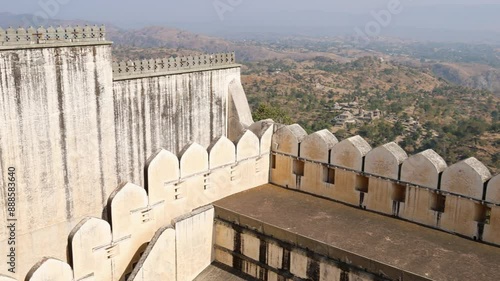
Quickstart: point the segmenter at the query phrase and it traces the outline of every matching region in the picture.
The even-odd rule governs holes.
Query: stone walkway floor
[[[214,203],[216,210],[218,206],[233,212],[324,243],[349,252],[435,280],[500,280],[500,248],[479,243],[447,233],[397,219],[365,211],[328,200],[268,184],[254,189],[231,196]]]
[[[255,279],[248,277],[244,276],[230,268],[227,268],[226,266],[215,263],[206,268],[196,279],[192,281],[254,281]]]

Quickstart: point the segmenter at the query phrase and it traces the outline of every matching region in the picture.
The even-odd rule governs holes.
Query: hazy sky
[[[264,31],[275,27],[292,29],[296,27],[311,27],[311,30],[327,29],[333,27],[349,27],[350,32],[356,27],[363,28],[374,19],[372,13],[387,9],[389,1],[400,1],[404,12],[393,16],[387,28],[382,28],[382,33],[392,28],[434,29],[463,31],[468,30],[495,31],[500,32],[500,0],[19,0],[15,1],[1,0],[0,12],[25,13],[44,15],[56,19],[83,19],[107,24],[112,23],[126,27],[139,27],[149,25],[167,25],[205,32],[211,32],[217,29],[234,32],[249,30],[253,27],[260,27]],[[42,3],[52,4],[45,7]],[[61,3],[54,7],[53,3]]]
[[[55,13],[54,17],[63,18],[77,18],[101,21],[139,22],[144,21],[172,22],[179,21],[187,22],[212,21],[221,20],[214,6],[221,3],[239,3],[229,12],[224,13],[224,18],[236,17],[236,15],[250,16],[263,11],[269,12],[284,12],[311,11],[361,13],[368,13],[372,10],[384,8],[390,0],[138,0],[44,0],[23,0],[11,1],[3,0],[0,11],[16,13],[33,13],[45,10],[39,3],[62,3]],[[407,7],[444,4],[480,5],[489,4],[500,4],[500,0],[400,0],[403,6]]]

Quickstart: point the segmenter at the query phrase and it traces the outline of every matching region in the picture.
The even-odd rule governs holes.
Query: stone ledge
[[[112,81],[136,80],[146,78],[166,76],[173,75],[191,73],[225,69],[235,68],[239,68],[243,65],[239,64],[231,64],[229,65],[222,65],[218,66],[204,67],[188,69],[177,70],[173,71],[157,72],[139,74],[135,74],[127,76],[114,77]]]
[[[0,45],[0,51],[23,50],[31,49],[54,48],[68,47],[91,46],[110,45],[114,44],[110,41],[85,41],[73,42],[69,42],[63,41],[65,42],[55,42],[39,44],[14,45]]]

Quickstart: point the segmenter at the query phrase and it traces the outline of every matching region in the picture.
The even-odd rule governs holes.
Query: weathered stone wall
[[[358,135],[339,142],[330,132],[322,131],[309,135],[297,124],[288,126],[279,126],[273,136],[271,162],[271,183],[327,198],[372,211],[411,221],[488,243],[500,245],[500,219],[499,176],[492,177],[487,167],[473,157],[448,167],[443,158],[433,151],[428,150],[409,157],[396,143],[389,143],[374,149]]]
[[[104,45],[6,50],[0,50],[0,183],[2,208],[0,212],[5,216],[6,176],[8,167],[15,167],[17,178],[17,250],[18,272],[25,274],[34,263],[47,254],[61,260],[66,260],[66,237],[79,220],[86,216],[101,217],[107,198],[118,183],[117,175],[113,95],[112,91],[111,50],[109,45]],[[5,245],[6,236],[2,229],[0,244]]]
[[[0,203],[0,220],[6,221],[7,171],[9,167],[16,167],[17,203],[17,277],[24,276],[31,266],[45,256],[50,256],[59,260],[68,261],[67,237],[73,228],[87,216],[106,219],[110,216],[105,208],[113,191],[120,185],[126,189],[125,181],[145,186],[144,168],[149,156],[163,148],[179,153],[186,144],[197,142],[204,150],[218,137],[230,134],[240,136],[245,126],[234,129],[228,125],[228,116],[241,116],[241,123],[250,117],[249,106],[230,106],[230,100],[247,100],[239,96],[245,92],[231,90],[232,85],[241,83],[239,66],[233,64],[200,70],[195,68],[167,74],[156,73],[149,77],[113,80],[110,43],[99,39],[93,40],[78,39],[61,42],[54,40],[40,44],[17,46],[0,46]],[[0,243],[6,246],[7,228],[0,228]],[[129,203],[143,207],[143,203],[137,197]],[[232,107],[245,112],[231,112]]]
[[[140,79],[115,81],[113,85],[115,136],[118,153],[116,157],[120,177],[118,181],[130,181],[142,184],[141,170],[136,168],[143,166],[147,156],[152,154],[161,147],[177,154],[188,142],[196,142],[207,148],[212,141],[220,136],[225,136],[227,131],[227,125],[229,85],[233,80],[239,82],[239,68],[226,69],[144,78]]]
[[[112,192],[108,200],[107,220],[93,217],[85,217],[62,241],[69,241],[68,255],[74,280],[93,280],[97,281],[126,280],[131,275],[133,280],[153,280],[158,276],[171,278],[170,274],[176,273],[172,280],[191,280],[212,262],[212,244],[213,210],[197,209],[215,201],[239,192],[268,183],[269,179],[268,166],[273,124],[265,122],[259,122],[251,125],[253,131],[247,130],[234,142],[222,136],[209,145],[208,150],[196,143],[189,144],[177,155],[162,149],[148,159],[145,170],[146,178],[146,189],[131,183],[123,184]],[[160,271],[152,271],[156,262],[175,264],[175,268],[167,266]],[[173,232],[167,226],[171,224],[176,228]],[[36,267],[31,270],[36,274],[40,270]],[[169,254],[173,246],[177,252]],[[47,252],[44,256],[52,256],[52,252]],[[195,254],[197,259],[189,261]]]

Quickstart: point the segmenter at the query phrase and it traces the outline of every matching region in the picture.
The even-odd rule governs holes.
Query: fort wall
[[[107,207],[108,221],[95,217],[87,217],[80,221],[67,237],[58,241],[68,249],[68,261],[56,257],[57,252],[47,248],[45,254],[29,259],[27,248],[20,255],[25,263],[35,259],[31,266],[46,256],[59,264],[68,264],[72,279],[68,279],[63,275],[51,280],[152,280],[161,275],[161,280],[192,280],[213,261],[212,248],[213,208],[199,208],[236,193],[268,183],[270,174],[266,168],[269,162],[270,136],[273,130],[272,124],[261,122],[252,125],[261,137],[257,137],[251,130],[245,131],[234,143],[225,137],[221,137],[213,142],[207,150],[197,143],[188,144],[178,156],[165,150],[160,150],[147,161],[145,172],[147,176],[147,184],[146,188],[130,183],[123,184],[110,195]],[[52,266],[35,266],[31,271],[30,280],[47,280],[36,276],[49,276]],[[170,263],[171,267],[165,267],[163,271],[151,270],[160,261]],[[60,241],[68,241],[67,245]],[[172,249],[176,251],[169,254]]]
[[[270,182],[284,187],[316,195],[364,209],[407,220],[483,242],[500,245],[498,238],[500,201],[498,196],[500,188],[498,176],[493,177],[485,165],[473,157],[450,166],[434,151],[428,150],[409,157],[404,150],[394,143],[389,143],[374,149],[359,136],[351,137],[340,142],[330,133],[322,131],[309,135],[297,124],[288,126],[277,126],[272,142],[271,169]]]
[[[114,76],[111,55],[111,42],[105,40],[105,31],[102,27],[68,28],[61,29],[15,30],[0,31],[0,172],[2,176],[0,182],[0,202],[6,202],[6,172],[9,167],[16,167],[17,199],[17,243],[22,246],[18,248],[18,277],[23,276],[42,256],[50,256],[65,262],[70,260],[66,241],[69,234],[76,225],[88,216],[105,219],[111,218],[106,209],[108,200],[118,185],[129,190],[127,182],[146,186],[144,171],[149,156],[163,148],[170,150],[177,156],[187,144],[195,142],[205,151],[214,140],[229,133],[239,137],[246,125],[253,122],[241,85],[239,65],[234,64],[234,54],[218,54],[215,61],[203,66],[180,67],[152,73],[145,72]],[[7,229],[1,228],[0,243],[6,245]],[[0,219],[6,222],[7,210],[6,205],[2,204]],[[230,116],[239,127],[235,129],[227,124]],[[190,210],[184,208],[181,215]]]

